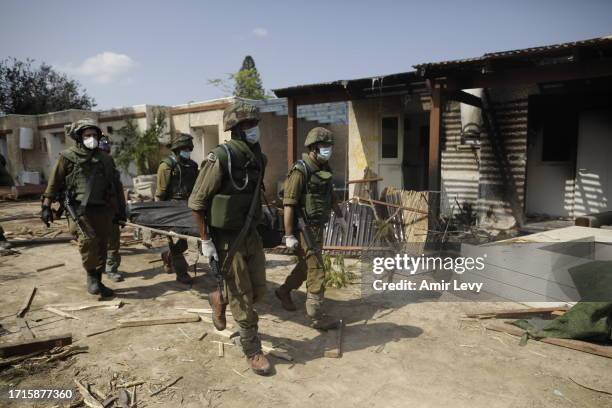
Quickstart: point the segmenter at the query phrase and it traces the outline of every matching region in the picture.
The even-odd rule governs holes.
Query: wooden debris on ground
[[[343,328],[344,325],[342,320],[340,320],[338,329],[336,329],[336,340],[333,346],[330,350],[325,350],[324,357],[329,358],[340,358],[342,355]]]
[[[120,300],[115,300],[117,301],[82,303],[51,304],[47,307],[52,307],[59,310],[66,311],[79,311],[95,309],[117,309],[121,307],[124,303]]]
[[[154,396],[162,392],[179,382],[183,377],[184,376],[180,376],[174,380],[163,386],[159,389],[149,394],[150,397]]]
[[[79,391],[83,397],[83,401],[88,407],[93,408],[105,408],[103,404],[98,401],[90,392],[88,388],[79,380],[75,379],[74,381]]]
[[[544,343],[551,344],[575,350],[584,352],[609,358],[612,358],[612,346],[606,346],[579,340],[554,338],[550,337],[549,338],[533,339]],[[508,324],[491,324],[486,327],[489,330],[507,333],[514,336],[521,337],[525,334],[526,331],[518,327]]]
[[[117,328],[115,327],[109,327],[111,328],[101,329],[103,330],[98,330],[85,334],[85,337],[91,337],[100,334],[106,333],[112,331],[113,331]]]
[[[155,318],[133,319],[121,319],[117,321],[119,328],[128,327],[146,326],[159,325],[169,324],[186,323],[191,323],[200,321],[199,315],[189,314],[189,315]]]
[[[47,311],[65,318],[70,319],[80,320],[80,318],[69,313],[62,311],[50,306],[46,306],[44,309]]]
[[[31,290],[29,294],[24,301],[24,302],[17,313],[17,317],[23,318],[27,313],[32,303],[37,291],[37,287],[35,285]]]
[[[493,311],[469,314],[466,314],[465,317],[470,318],[482,319],[499,318],[521,318],[530,315],[550,314],[554,314],[557,312],[562,312],[564,313],[569,310],[569,306],[559,306],[555,307],[551,307],[533,308],[510,310]]]
[[[49,265],[39,268],[36,269],[37,272],[40,272],[45,271],[51,269],[57,268],[58,267],[65,266],[65,263],[63,262],[59,263]]]
[[[212,309],[208,308],[193,308],[176,306],[175,309],[190,313],[202,314],[211,315],[212,313]],[[232,312],[228,310],[227,310],[225,314],[231,316]]]
[[[41,350],[44,351],[50,350],[56,347],[61,347],[72,344],[72,334],[65,334],[38,338],[33,340],[5,343],[0,344],[0,357],[4,358],[12,356],[28,354]]]

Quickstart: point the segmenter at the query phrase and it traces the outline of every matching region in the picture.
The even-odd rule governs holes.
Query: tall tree
[[[235,73],[227,74],[227,79],[217,78],[219,79],[209,79],[208,83],[220,89],[227,94],[232,94],[235,96],[250,99],[265,99],[269,97],[266,93],[263,87],[261,78],[253,60],[252,56],[246,56],[239,71]]]
[[[253,58],[248,54],[244,59],[241,68],[233,77],[235,82],[234,89],[234,95],[239,97],[251,99],[265,99],[266,96],[259,73],[255,65]]]
[[[34,60],[29,59],[22,61],[13,58],[0,60],[0,113],[9,114],[38,114],[69,109],[79,109],[90,110],[96,106],[94,99],[87,94],[85,89],[81,87],[80,83],[64,74],[57,72],[49,65],[43,62],[37,67],[33,66]]]

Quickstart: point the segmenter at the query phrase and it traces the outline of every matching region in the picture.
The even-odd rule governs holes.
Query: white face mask
[[[321,161],[325,162],[329,160],[332,154],[332,148],[331,146],[329,147],[321,147],[319,148],[319,152],[317,154],[317,159]]]
[[[258,142],[260,138],[259,128],[260,127],[256,126],[255,127],[248,129],[244,131],[246,141],[251,144],[254,144]]]
[[[182,158],[186,159],[190,159],[191,153],[192,152],[188,151],[183,150],[179,152],[179,154]]]
[[[92,150],[98,147],[98,141],[96,137],[90,136],[92,137],[88,137],[83,140],[83,144],[87,149]]]

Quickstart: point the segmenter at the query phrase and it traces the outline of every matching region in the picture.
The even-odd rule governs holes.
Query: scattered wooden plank
[[[83,397],[83,401],[88,407],[93,408],[104,408],[104,405],[97,400],[89,391],[86,386],[82,384],[79,380],[75,379],[74,381]]]
[[[551,311],[551,315],[557,317],[564,315],[566,312],[567,311],[557,310],[552,312]]]
[[[199,336],[197,340],[200,341],[204,339],[208,334],[208,332],[204,331],[206,332],[204,332]]]
[[[278,358],[288,361],[294,361],[294,358],[289,354],[283,351],[282,351],[270,346],[262,344],[262,350],[267,353]]]
[[[151,397],[156,395],[162,392],[168,388],[174,385],[183,378],[183,376],[179,376],[179,377],[169,383],[168,384],[153,392],[148,395]]]
[[[24,355],[10,357],[5,359],[0,359],[0,368],[4,368],[4,367],[16,364],[20,362],[39,355],[44,353],[47,350],[39,350],[32,353]]]
[[[558,306],[556,307],[551,307],[533,308],[509,310],[495,311],[481,312],[483,313],[466,314],[465,316],[469,318],[489,318],[493,317],[498,318],[518,318],[522,317],[526,315],[539,314],[543,314],[552,313],[557,311],[561,311],[566,312],[570,308],[566,306]]]
[[[116,329],[116,327],[111,327],[109,328],[95,331],[85,334],[85,337],[91,337],[100,334],[106,333],[112,331]]]
[[[341,358],[342,354],[343,321],[340,320],[339,326],[336,332],[336,342],[333,348],[324,352],[324,357],[331,358]]]
[[[4,343],[0,343],[0,357],[4,358],[11,356],[29,354],[41,350],[50,350],[56,347],[62,347],[72,343],[72,334],[62,334],[62,335],[43,337],[32,340],[22,341],[18,342]]]
[[[224,343],[222,342],[217,342],[218,344],[218,357],[224,357]]]
[[[81,303],[54,304],[47,305],[48,307],[52,307],[59,310],[68,311],[78,311],[94,309],[116,309],[120,308],[124,303],[120,300],[106,302],[106,301],[101,302]]]
[[[80,318],[68,313],[57,309],[53,307],[47,306],[45,308],[46,312],[47,311],[66,318],[71,319],[80,320]]]
[[[70,355],[79,353],[88,352],[89,348],[88,346],[77,346],[71,345],[73,346],[70,346],[65,350],[59,353],[49,357],[48,359],[43,362],[46,363],[52,362],[56,360],[61,359]]]
[[[132,319],[121,319],[117,321],[120,328],[127,327],[147,326],[158,325],[196,322],[200,321],[200,316],[191,314],[189,315],[158,318]]]
[[[584,341],[579,340],[552,338],[542,338],[536,340],[544,343],[551,344],[571,349],[605,357],[612,358],[612,346],[604,346]],[[518,327],[507,324],[502,325],[496,324],[489,324],[486,328],[490,330],[507,333],[518,337],[522,337],[526,331]]]
[[[36,269],[37,272],[40,272],[55,268],[63,266],[65,266],[65,263],[63,262],[61,263],[59,263],[53,264],[39,268]]]
[[[203,314],[207,314],[208,315],[212,314],[212,309],[208,308],[199,308],[179,307],[178,306],[174,309],[181,310],[182,310],[189,313]],[[232,316],[232,312],[228,310],[226,310],[226,315]]]
[[[34,298],[37,291],[37,287],[35,285],[31,290],[28,296],[17,313],[17,317],[23,318],[29,310]]]
[[[145,382],[146,381],[139,380],[137,381],[130,382],[123,384],[118,385],[115,387],[120,388],[128,388],[144,384]]]

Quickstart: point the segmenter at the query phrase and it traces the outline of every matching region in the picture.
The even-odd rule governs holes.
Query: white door
[[[589,214],[612,210],[612,161],[611,157],[612,147],[612,108],[590,111],[581,113],[579,120],[579,127],[574,208],[574,216]]]
[[[378,148],[379,149],[378,158],[378,175],[384,179],[378,183],[378,189],[380,193],[385,187],[403,188],[402,165],[403,141],[403,128],[400,115],[392,116],[383,116],[379,124],[380,128],[379,134],[380,136]]]

